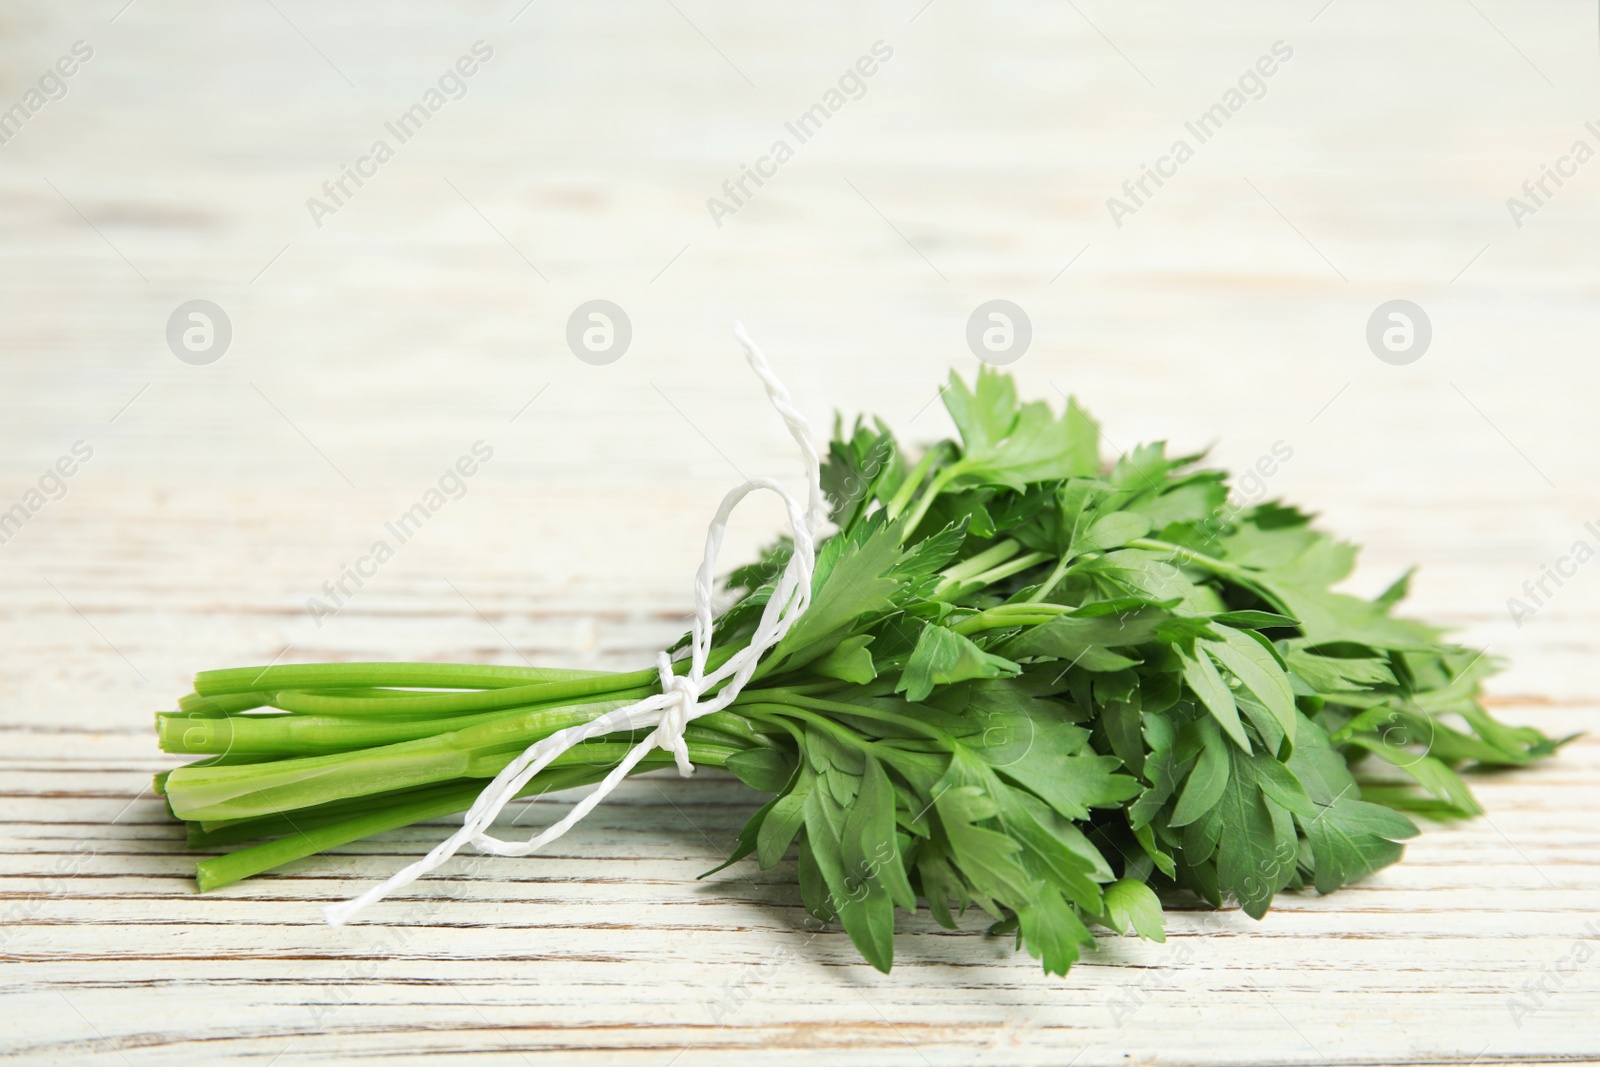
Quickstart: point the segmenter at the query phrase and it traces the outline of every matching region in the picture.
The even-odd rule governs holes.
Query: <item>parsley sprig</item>
[[[796,856],[798,889],[808,913],[841,926],[873,967],[891,969],[896,912],[923,908],[947,928],[975,908],[1058,975],[1093,944],[1092,927],[1163,939],[1162,901],[1187,894],[1261,918],[1279,891],[1312,887],[1324,894],[1396,861],[1417,827],[1406,814],[1463,819],[1480,811],[1458,770],[1522,765],[1553,753],[1561,742],[1492,719],[1477,698],[1493,660],[1445,640],[1439,629],[1391,614],[1410,575],[1373,600],[1332,590],[1353,568],[1355,548],[1313,528],[1309,515],[1282,504],[1231,505],[1226,475],[1154,443],[1104,464],[1096,423],[1073,401],[1059,417],[1044,403],[1019,403],[1010,378],[985,368],[971,386],[954,376],[943,397],[960,434],[914,455],[882,423],[837,424],[822,479],[837,530],[819,550],[810,606],[728,709],[696,720],[685,733],[693,762],[726,769],[769,798],[749,819],[724,867],[750,857],[767,869]],[[487,780],[532,742],[658,691],[655,670],[615,673],[436,664],[373,663],[275,666],[203,672],[175,711],[157,715],[162,749],[206,757],[159,776],[157,784],[198,850],[252,842],[199,863],[199,887],[213,889],[373,834],[466,810]],[[729,577],[714,662],[747,642],[790,549],[782,539]],[[524,796],[598,782],[642,735],[619,733],[576,746],[528,784]],[[657,751],[639,770],[670,766],[670,754]]]

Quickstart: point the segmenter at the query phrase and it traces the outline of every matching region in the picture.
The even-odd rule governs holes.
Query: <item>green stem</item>
[[[774,743],[770,737],[756,729],[754,724],[743,714],[726,710],[703,715],[695,719],[691,726],[702,727],[739,740],[750,746],[765,747],[772,747]]]
[[[602,768],[607,771],[618,765],[647,735],[646,731],[625,740],[595,739],[577,744],[555,756],[547,765],[550,769],[577,766]],[[722,767],[729,756],[743,750],[745,746],[734,745],[711,731],[700,730],[692,723],[684,732],[686,747],[691,763],[701,766]],[[521,752],[478,753],[468,764],[468,778],[491,778],[499,773]],[[656,754],[652,751],[643,758],[648,761]],[[664,753],[666,761],[674,760],[670,753]]]
[[[176,754],[220,754],[298,757],[376,747],[441,735],[524,713],[530,709],[521,707],[457,716],[389,719],[300,714],[291,714],[213,718],[182,713],[157,715],[158,743],[163,751]],[[653,688],[638,688],[609,694],[606,699],[635,701],[653,693]]]
[[[291,817],[285,817],[284,837],[199,862],[195,875],[200,892],[211,891],[288,863],[376,834],[467,810],[482,790],[481,783],[462,783],[420,792],[415,798],[379,809],[325,820],[309,816],[298,826]],[[610,772],[611,767],[574,766],[541,772],[517,794],[520,798],[597,782]],[[636,768],[638,773],[668,765],[673,757],[662,751],[649,756]]]
[[[1049,576],[1023,603],[1036,604],[1042,602],[1065,576],[1077,557],[1069,554],[1061,557]]]
[[[1024,602],[1002,605],[977,613],[964,619],[950,627],[954,632],[965,635],[988,630],[1034,625],[1050,622],[1073,609],[1065,605]]]
[[[179,712],[198,714],[233,714],[266,706],[273,696],[271,692],[257,691],[249,691],[207,698],[193,693],[180,698],[178,702]]]
[[[250,817],[307,807],[369,793],[419,786],[469,775],[474,758],[501,752],[510,758],[524,747],[567,727],[585,724],[627,702],[607,701],[525,711],[435,736],[349,752],[295,758],[238,766],[186,766],[171,772],[165,784],[167,800],[174,814],[183,819],[220,820]]]
[[[447,715],[468,712],[569,702],[578,697],[606,698],[612,693],[643,688],[653,692],[652,684],[658,682],[658,672],[652,668],[633,672],[476,691],[433,693],[410,693],[378,699],[367,696],[329,695],[317,691],[287,690],[276,693],[271,706],[296,713],[343,716]]]
[[[1006,562],[973,573],[972,568],[965,565],[993,551],[992,549],[944,572],[948,577],[934,590],[934,599],[950,600],[967,587],[966,592],[974,592],[1012,575],[1028,569],[1050,558],[1047,553],[1033,552],[1013,558],[1008,558],[1012,553],[1008,552],[1002,558]],[[1001,542],[1017,547],[1014,542]]]
[[[356,815],[318,826],[296,827],[287,836],[199,862],[196,869],[196,879],[199,890],[205,892],[220,888],[302,858],[379,833],[420,822],[443,817],[470,807],[476,793],[467,788]]]
[[[1001,565],[979,573],[968,580],[980,582],[982,586],[990,585],[1012,575],[1031,568],[1051,557],[1045,552],[1032,552],[1011,560]]]
[[[987,549],[948,567],[940,573],[947,583],[962,582],[1008,560],[1021,550],[1021,545],[1013,540],[1007,539],[996,543]]]
[[[815,726],[842,742],[865,752],[873,752],[880,747],[878,742],[868,739],[846,726],[807,709],[790,704],[773,702],[747,706],[774,719],[793,718]],[[792,731],[797,742],[803,746],[803,732]]]
[[[1279,612],[1292,617],[1293,613],[1277,596],[1261,585],[1258,576],[1236,565],[1169,542],[1146,538],[1140,538],[1128,542],[1128,547],[1168,553],[1171,557],[1212,572],[1222,577],[1228,578],[1259,596]]]
[[[199,672],[195,679],[195,691],[200,697],[265,690],[376,686],[463,689],[492,689],[605,676],[612,672],[462,664],[368,662],[364,663],[300,664],[236,668]]]
[[[789,734],[798,745],[803,745],[803,732],[793,723],[785,712],[790,709],[783,705],[761,704],[740,705],[740,713],[755,720],[776,726]],[[777,711],[770,711],[769,708],[777,708]]]
[[[908,475],[886,507],[887,517],[892,523],[903,511],[931,468],[943,454],[944,445],[942,442],[927,451]]]
[[[857,717],[894,724],[939,741],[953,743],[954,739],[946,732],[914,718],[896,713],[857,704],[802,695],[786,689],[771,689],[767,690],[746,691],[734,703],[736,707],[748,696],[752,703],[774,704],[813,710],[849,714]]]
[[[295,832],[314,826],[326,825],[335,821],[437,795],[444,791],[463,788],[469,784],[465,779],[416,788],[373,793],[304,809],[244,819],[187,822],[189,848],[202,848],[262,839]]]
[[[947,484],[962,473],[962,465],[959,461],[935,476],[911,513],[902,532],[902,543],[909,541],[934,501]]]

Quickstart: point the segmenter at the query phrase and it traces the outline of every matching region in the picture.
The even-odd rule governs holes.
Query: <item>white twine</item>
[[[587,724],[566,728],[531,745],[493,779],[467,812],[462,827],[421,859],[353,899],[322,909],[329,925],[340,926],[366,907],[439,867],[467,843],[495,855],[526,856],[559,837],[593,810],[640,761],[658,747],[672,752],[681,776],[693,774],[683,730],[691,720],[727,708],[750,680],[762,655],[778,643],[809,606],[817,536],[824,522],[818,454],[810,439],[810,427],[742,325],[735,323],[734,336],[744,348],[749,363],[799,447],[806,463],[809,502],[805,511],[784,485],[765,477],[748,481],[727,494],[708,528],[703,561],[696,575],[690,665],[686,675],[676,675],[665,651],[656,657],[662,692],[603,715]],[[782,498],[787,508],[794,550],[749,644],[709,674],[705,672],[713,637],[712,593],[714,567],[733,508],[756,489],[767,489]],[[651,728],[655,729],[634,747],[603,781],[562,819],[526,841],[505,841],[486,832],[507,803],[537,774],[562,753],[588,739],[623,730]],[[702,702],[702,694],[726,680],[718,694]]]

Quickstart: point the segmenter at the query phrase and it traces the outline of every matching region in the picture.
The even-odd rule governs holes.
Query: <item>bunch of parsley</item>
[[[1231,505],[1225,474],[1151,444],[1104,465],[1097,424],[1072,401],[1059,418],[1043,403],[1019,404],[1010,378],[984,369],[972,388],[955,376],[943,397],[961,437],[910,455],[881,423],[836,429],[823,476],[836,530],[819,551],[811,604],[729,709],[695,720],[686,733],[694,763],[725,768],[770,798],[750,817],[727,864],[752,855],[766,869],[796,854],[800,896],[813,917],[840,923],[870,964],[890,969],[896,909],[926,908],[945,927],[974,906],[1059,975],[1092,943],[1091,924],[1162,940],[1161,894],[1191,893],[1217,907],[1228,898],[1259,919],[1281,889],[1329,891],[1397,860],[1416,827],[1403,811],[1445,819],[1479,812],[1456,768],[1519,765],[1554,752],[1559,742],[1491,719],[1476,698],[1491,661],[1424,624],[1391,616],[1407,578],[1371,601],[1330,589],[1352,570],[1355,549],[1313,529],[1306,514],[1280,504]],[[200,888],[211,889],[375,833],[465,810],[487,780],[532,742],[658,690],[653,669],[626,674],[458,665],[376,663],[278,666],[203,672],[177,711],[157,716],[163,749],[208,757],[158,776],[158,785],[197,849],[257,841],[199,864]],[[715,627],[719,657],[747,642],[790,549],[782,540],[728,579],[736,598]],[[598,781],[643,734],[615,734],[576,746],[528,784],[525,796]],[[641,764],[641,771],[671,764],[663,750]]]

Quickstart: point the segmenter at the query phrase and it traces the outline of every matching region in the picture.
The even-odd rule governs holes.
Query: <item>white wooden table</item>
[[[155,751],[149,713],[172,705],[196,669],[274,660],[410,658],[633,667],[682,630],[704,520],[739,474],[796,474],[795,458],[728,338],[732,319],[747,321],[820,429],[834,408],[879,412],[916,439],[948,431],[934,392],[948,370],[976,367],[962,334],[977,303],[1002,296],[1029,311],[1036,340],[1014,371],[1032,396],[1081,395],[1119,448],[1160,436],[1242,466],[1283,440],[1295,451],[1270,486],[1368,547],[1356,585],[1370,591],[1420,561],[1414,606],[1512,663],[1491,685],[1496,713],[1559,734],[1594,728],[1600,566],[1583,567],[1519,627],[1505,605],[1600,519],[1594,480],[1597,164],[1582,166],[1516,227],[1505,202],[1592,132],[1596,12],[1575,0],[1188,4],[713,4],[709,2],[357,4],[10,3],[0,18],[0,108],[20,100],[81,39],[94,53],[0,150],[0,510],[11,507],[80,440],[94,455],[0,547],[0,1054],[19,1063],[412,1062],[421,1054],[477,1063],[1227,1064],[1593,1062],[1600,1057],[1600,744],[1585,737],[1544,767],[1476,779],[1487,817],[1423,833],[1401,865],[1331,897],[1288,896],[1258,925],[1236,911],[1176,913],[1166,946],[1110,938],[1061,980],[980,933],[905,922],[892,976],[870,971],[840,933],[804,934],[792,866],[694,880],[719,859],[754,803],[729,777],[637,779],[550,852],[530,859],[464,859],[353,927],[330,932],[316,911],[426,850],[443,824],[392,833],[201,898],[181,832],[146,786],[172,760]],[[495,456],[335,618],[314,626],[304,606],[478,440]],[[720,228],[705,207],[880,39],[894,56]],[[318,229],[305,205],[481,39],[493,56]],[[1294,56],[1118,228],[1105,206],[1281,39]],[[635,340],[612,366],[580,363],[563,342],[571,309],[601,297],[627,309]],[[1432,348],[1408,367],[1380,363],[1363,340],[1374,307],[1412,299],[1432,318]],[[174,307],[210,299],[232,320],[231,348],[206,367],[175,359],[163,334]],[[777,529],[778,510],[753,504],[729,540],[731,564]],[[557,817],[559,798],[530,806],[522,826]]]

